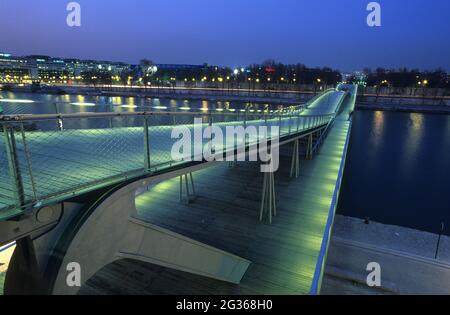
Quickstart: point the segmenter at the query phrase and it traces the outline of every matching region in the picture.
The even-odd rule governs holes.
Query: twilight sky
[[[78,0],[82,9],[81,28],[71,28],[66,25],[68,0],[0,0],[0,51],[21,55],[33,54],[121,61],[135,63],[145,57],[157,63],[184,63],[199,64],[204,62],[234,67],[262,61],[269,57],[285,63],[302,62],[309,66],[330,66],[346,71],[378,66],[391,67],[407,66],[423,69],[433,69],[439,67],[450,70],[450,0],[378,0],[382,8],[382,27],[369,28],[366,23],[367,12],[366,7],[370,0]]]

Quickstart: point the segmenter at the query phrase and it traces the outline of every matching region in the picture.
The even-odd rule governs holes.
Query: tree
[[[140,62],[139,66],[140,70],[140,78],[142,78],[142,82],[146,87],[150,81],[151,83],[151,77],[156,73],[157,69],[153,62],[150,60],[146,59],[142,59]]]
[[[129,82],[133,80],[134,80],[135,76],[135,72],[134,71],[130,69],[126,69],[121,72],[119,76],[121,84],[124,85],[128,85]]]

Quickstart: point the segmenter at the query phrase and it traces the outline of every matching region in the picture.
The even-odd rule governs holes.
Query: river
[[[338,209],[339,214],[360,218],[369,218],[374,221],[387,224],[402,226],[439,234],[442,221],[445,225],[445,234],[450,235],[450,115],[442,115],[380,111],[355,111],[348,155]]]

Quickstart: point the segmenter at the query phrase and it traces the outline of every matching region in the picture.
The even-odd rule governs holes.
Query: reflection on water
[[[208,110],[209,106],[209,102],[207,100],[203,100],[201,106],[201,110],[205,111]]]
[[[379,145],[380,145],[384,130],[384,112],[380,111],[376,111],[374,114],[373,121],[372,133],[372,137],[370,137],[370,141],[372,149],[375,150],[379,149]]]
[[[435,233],[439,231],[441,222],[445,222],[446,234],[450,234],[450,133],[450,115],[417,114],[389,112],[355,111],[350,143],[343,184],[341,191],[338,212],[342,214],[360,218],[370,217],[374,221],[395,225],[410,227]]]
[[[200,100],[186,99],[169,99],[133,97],[110,96],[112,97],[100,96],[74,95],[53,95],[25,93],[0,92],[0,98],[6,101],[1,103],[3,110],[3,114],[9,115],[26,114],[44,114],[65,113],[88,112],[104,112],[108,111],[123,112],[148,111],[162,111],[166,110],[175,111],[179,110],[184,111],[235,111],[247,108],[253,110],[262,112],[265,108],[276,109],[280,106],[272,106],[268,104],[235,101],[231,102],[227,101]],[[20,103],[6,102],[7,99],[14,100],[30,100],[34,103]]]
[[[419,156],[422,145],[423,135],[425,128],[423,125],[424,123],[424,115],[417,113],[410,113],[409,115],[408,128],[404,131],[406,134],[403,151],[402,161],[400,169],[401,177],[406,181],[412,180],[412,177],[414,173],[414,169],[423,165],[417,165],[418,159],[410,157]]]

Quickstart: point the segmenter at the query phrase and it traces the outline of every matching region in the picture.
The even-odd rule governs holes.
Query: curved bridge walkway
[[[37,247],[42,247],[36,240],[60,222],[61,218],[54,217],[58,211],[41,211],[57,205],[72,204],[98,197],[111,188],[162,175],[164,180],[142,186],[134,193],[136,209],[130,220],[133,224],[161,233],[196,247],[193,251],[213,253],[215,259],[237,259],[231,271],[223,266],[213,275],[206,266],[193,270],[186,266],[135,257],[133,253],[121,251],[112,262],[121,259],[137,259],[152,263],[171,272],[187,272],[204,277],[213,278],[225,286],[215,285],[209,293],[285,293],[319,293],[324,263],[342,175],[350,129],[349,113],[353,110],[356,93],[351,86],[351,94],[340,90],[327,91],[314,99],[305,107],[292,107],[290,111],[277,113],[191,114],[168,113],[159,115],[149,113],[115,116],[111,114],[49,116],[35,116],[1,117],[3,130],[0,145],[0,245],[18,239],[26,239]],[[276,177],[262,176],[250,163],[208,168],[201,167],[206,161],[195,163],[172,160],[170,153],[174,141],[170,136],[173,125],[184,126],[192,130],[193,117],[202,117],[203,126],[216,125],[223,129],[227,126],[241,124],[248,126],[280,126],[281,167]],[[261,224],[254,218],[267,206],[278,215],[270,224]],[[260,212],[261,188],[267,191],[271,184],[276,188],[269,206],[263,202]],[[222,155],[236,147],[215,147],[215,154]],[[247,146],[261,142],[260,138],[247,140]],[[73,290],[52,290],[47,292],[73,293]],[[283,173],[290,173],[292,180],[283,179]],[[187,190],[187,202],[179,204]],[[49,256],[44,249],[38,256]],[[307,158],[300,163],[299,155]],[[172,179],[163,174],[175,174]],[[99,271],[94,267],[90,275]],[[293,148],[284,145],[292,142]],[[36,215],[32,222],[27,218]],[[46,257],[47,271],[50,263]]]

